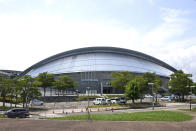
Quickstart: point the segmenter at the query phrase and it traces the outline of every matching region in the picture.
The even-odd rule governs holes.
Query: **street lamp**
[[[196,87],[194,86],[190,86],[190,91],[191,89],[190,94],[190,112],[191,110],[192,98],[192,88]]]
[[[149,83],[147,84],[152,86],[152,98],[153,96],[152,101],[152,110],[154,110],[154,98],[153,87],[154,83]]]
[[[77,90],[75,91],[77,96],[79,96],[79,91]]]
[[[190,110],[191,112],[191,108],[192,98],[192,88],[196,87],[192,85],[192,86],[187,85],[189,86],[186,87],[190,87],[190,91],[191,89],[190,94]],[[191,80],[192,75],[193,74],[188,74],[188,76]]]
[[[88,92],[88,105],[87,110],[88,116],[88,120],[90,120],[90,116],[89,107],[89,95],[90,87],[86,87],[86,88]]]

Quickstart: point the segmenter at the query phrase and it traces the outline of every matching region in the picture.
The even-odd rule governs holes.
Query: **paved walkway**
[[[194,116],[194,119],[190,121],[182,122],[140,122],[128,121],[124,122],[104,121],[75,121],[55,120],[39,120],[41,119],[31,120],[34,118],[28,119],[0,119],[0,131],[67,131],[118,131],[195,131],[196,127],[196,113],[191,112],[187,112],[185,113],[189,113]],[[125,110],[123,111],[131,112],[140,111],[142,110],[128,109],[130,110]],[[176,110],[175,103],[173,106],[175,107],[171,108],[165,108],[165,110]],[[108,113],[113,113],[110,111],[105,111],[96,113],[103,113],[107,112]],[[115,113],[119,112],[119,114],[122,110],[118,111],[115,111]],[[144,110],[151,110],[151,108],[148,108]],[[154,108],[158,110],[162,108]],[[187,105],[182,106],[187,108]],[[177,103],[176,106],[180,107]],[[72,114],[76,114],[78,113],[74,113]]]
[[[73,115],[84,114],[86,113],[86,109],[84,108],[80,109],[60,109],[50,110],[43,112],[39,113],[39,116],[42,117],[60,117],[69,115]],[[111,113],[128,113],[132,112],[147,111],[151,111],[152,109],[151,107],[147,108],[137,109],[122,109],[122,110],[118,107],[110,107],[108,108],[90,108],[90,113],[108,113],[106,114]],[[165,106],[167,107],[155,107],[155,110],[175,110],[179,108],[189,108],[189,105],[188,104],[180,103],[173,103],[171,104],[169,103]],[[192,104],[192,107],[196,107],[196,104]],[[119,110],[116,110],[117,109]]]
[[[196,123],[191,121],[187,122],[124,122],[96,121],[73,121],[53,120],[28,120],[20,119],[22,120],[14,119],[7,119],[3,120],[0,120],[0,127],[1,131],[195,131],[196,127]]]

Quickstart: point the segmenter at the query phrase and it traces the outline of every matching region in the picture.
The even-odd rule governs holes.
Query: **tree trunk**
[[[10,107],[12,107],[12,99],[10,102]]]
[[[184,102],[184,94],[182,94],[182,99]]]
[[[140,103],[142,103],[142,98],[140,98]]]
[[[13,100],[13,93],[12,93],[10,98],[11,98],[10,104],[12,105],[10,105],[12,108]]]
[[[156,104],[157,102],[157,93],[156,95]]]
[[[26,109],[28,105],[28,104],[27,100],[26,103]]]
[[[26,97],[24,94],[23,99],[23,109],[25,107]]]
[[[17,104],[17,100],[16,98],[15,105],[15,109]]]
[[[44,98],[45,96],[46,88],[44,86]]]
[[[52,88],[50,86],[50,96],[52,96]]]
[[[132,101],[133,105],[135,102],[133,98]]]
[[[17,94],[15,97],[15,107],[16,107],[18,100]]]
[[[180,95],[178,95],[178,101],[180,101]]]
[[[5,96],[3,96],[3,107],[5,107]]]

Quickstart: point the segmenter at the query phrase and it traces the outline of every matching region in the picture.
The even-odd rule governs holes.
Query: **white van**
[[[30,101],[30,105],[33,106],[41,106],[45,103],[43,101],[35,99],[34,99]]]
[[[106,100],[103,98],[96,98],[93,102],[94,105],[102,105],[106,104]]]
[[[160,99],[160,100],[165,101],[171,101],[171,96],[165,96],[161,98]]]
[[[111,98],[111,103],[114,104],[120,104],[121,102],[120,103],[120,98],[116,97],[117,98]]]

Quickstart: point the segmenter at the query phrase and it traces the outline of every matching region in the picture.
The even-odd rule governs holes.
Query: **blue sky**
[[[1,47],[0,56],[0,69],[4,69],[23,70],[35,63],[49,56],[72,49],[91,46],[111,46],[131,49],[139,51],[155,57],[166,62],[177,69],[182,69],[187,73],[193,73],[193,76],[196,76],[196,23],[196,0],[32,0],[0,0],[0,43]]]

